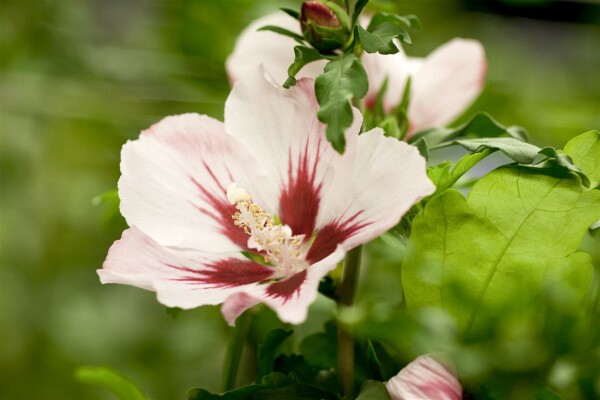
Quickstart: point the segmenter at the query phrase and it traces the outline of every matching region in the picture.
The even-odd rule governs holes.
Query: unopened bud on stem
[[[336,4],[328,1],[306,1],[302,4],[300,20],[302,32],[306,40],[319,51],[328,52],[344,47],[348,41],[350,32],[350,25],[348,16],[344,10]]]

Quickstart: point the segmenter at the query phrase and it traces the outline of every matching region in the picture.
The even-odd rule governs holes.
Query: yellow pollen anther
[[[286,225],[277,225],[272,215],[265,212],[263,208],[254,202],[246,190],[238,187],[236,183],[232,183],[227,190],[227,197],[230,202],[235,205],[238,211],[233,216],[234,224],[242,229],[250,236],[248,240],[248,247],[263,253],[265,261],[275,267],[281,277],[287,277],[304,269],[308,266],[305,259],[306,249],[303,240],[303,235],[293,235],[290,227]]]

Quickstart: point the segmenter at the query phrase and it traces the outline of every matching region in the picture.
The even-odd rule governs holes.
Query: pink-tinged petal
[[[276,25],[301,35],[299,22],[283,12],[278,12],[266,16],[253,22],[241,33],[236,42],[233,52],[228,58],[226,64],[227,71],[231,82],[236,81],[261,64],[269,71],[280,85],[288,78],[287,71],[294,58],[294,46],[299,45],[292,38],[269,31],[257,31],[262,27],[268,25]],[[308,77],[314,78],[323,71],[326,61],[317,61],[306,66],[298,73],[297,78]]]
[[[114,243],[109,252],[102,269],[97,271],[102,283],[115,283],[126,284],[157,292],[158,300],[169,307],[192,308],[203,305],[222,303],[230,296],[253,289],[257,283],[271,278],[274,272],[271,268],[257,264],[242,257],[239,253],[221,254],[179,250],[162,246],[137,228],[133,227],[124,232],[122,238]]]
[[[184,247],[208,251],[232,251],[246,248],[248,238],[241,229],[233,224],[232,215],[237,211],[226,198],[226,188],[234,181],[251,193],[258,201],[271,189],[276,194],[277,187],[269,184],[274,180],[261,171],[260,165],[246,152],[244,146],[225,132],[222,123],[208,117],[194,114],[186,114],[166,118],[143,132],[138,140],[128,142],[123,148],[121,167],[122,175],[119,181],[119,193],[121,200],[121,211],[130,226],[136,226],[162,245]],[[266,197],[276,197],[274,193]]]
[[[318,288],[320,280],[332,270],[336,268],[337,264],[344,258],[345,252],[338,248],[327,257],[304,270],[284,280],[268,285],[262,289],[261,293],[255,295],[260,296],[260,300],[274,310],[281,321],[294,324],[300,324],[306,320],[309,306],[313,303],[318,294]]]
[[[361,210],[350,217],[344,219],[340,218],[328,223],[319,229],[313,243],[310,248],[306,258],[310,263],[315,263],[323,259],[333,252],[340,244],[344,243],[351,237],[370,225],[371,222],[362,218],[363,211]]]
[[[390,395],[391,400],[419,400],[423,399],[432,400],[458,400],[462,399],[462,386],[458,381],[454,373],[431,357],[426,355],[419,357],[404,368],[395,376],[387,382],[386,387]]]
[[[416,132],[433,127],[446,125],[451,122],[463,112],[479,94],[483,87],[487,65],[483,46],[478,41],[456,38],[441,46],[427,57],[421,67],[413,77],[411,89],[411,99],[408,112],[412,132]]]
[[[387,89],[384,98],[384,106],[387,112],[399,104],[403,96],[404,88],[408,78],[411,73],[411,65],[410,60],[404,53],[400,45],[399,47],[399,53],[388,55],[383,55],[376,53],[371,54],[365,53],[362,55],[361,60],[368,76],[369,82],[369,90],[365,99],[366,106],[372,108],[375,104],[375,100],[377,95],[380,91],[385,80],[387,77]]]
[[[221,308],[221,312],[224,318],[230,326],[234,326],[236,318],[248,309],[252,307],[260,302],[260,300],[245,293],[240,293],[231,296],[225,300]]]
[[[299,80],[296,86],[289,89],[284,89],[273,83],[260,67],[236,83],[226,103],[225,112],[225,124],[227,132],[235,136],[259,159],[266,170],[272,171],[277,177],[280,195],[275,199],[264,206],[279,216],[283,222],[291,227],[294,234],[305,234],[309,238],[315,228],[321,202],[335,171],[347,157],[351,157],[362,121],[360,114],[355,112],[353,124],[346,132],[347,150],[343,157],[336,152],[326,139],[324,126],[317,118],[318,105],[314,93],[314,81],[307,79]]]
[[[384,136],[382,131],[378,128],[358,136],[356,148],[356,158],[340,171],[340,177],[330,186],[325,194],[317,225],[318,233],[308,255],[313,260],[318,260],[338,245],[342,246],[346,251],[361,244],[372,240],[397,224],[404,213],[417,202],[434,191],[435,187],[426,174],[426,162],[415,147],[395,139]]]

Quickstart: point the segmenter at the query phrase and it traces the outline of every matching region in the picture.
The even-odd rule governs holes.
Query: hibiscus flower
[[[308,307],[316,298],[319,281],[343,259],[346,251],[375,238],[392,227],[415,202],[434,191],[434,187],[425,174],[425,161],[414,147],[387,137],[378,129],[359,135],[362,117],[355,109],[354,123],[346,132],[347,146],[343,156],[336,152],[325,138],[325,127],[316,117],[317,107],[313,80],[303,78],[292,90],[281,89],[262,68],[257,68],[236,83],[226,102],[224,123],[203,115],[189,114],[168,117],[142,132],[139,139],[126,143],[122,149],[121,176],[118,186],[122,213],[130,227],[110,249],[99,275],[102,282],[127,284],[157,292],[157,299],[166,306],[186,309],[209,304],[221,304],[224,317],[231,324],[240,313],[259,302],[273,308],[283,322],[300,323],[306,319]]]
[[[388,87],[384,99],[385,111],[390,111],[400,103],[408,77],[411,76],[411,96],[408,110],[409,134],[434,127],[445,126],[456,118],[469,106],[482,90],[487,66],[483,47],[478,41],[467,39],[456,38],[441,46],[425,58],[415,58],[406,56],[399,45],[399,53],[391,55],[372,54],[364,53],[362,57],[363,65],[369,78],[369,91],[365,99],[366,105],[371,107],[386,77],[388,81]],[[288,66],[293,62],[294,56],[293,47],[298,44],[291,38],[269,31],[256,31],[261,27],[267,25],[276,25],[300,34],[299,22],[284,13],[279,12],[260,18],[249,25],[239,36],[233,52],[229,57],[226,64],[229,76],[232,82],[241,77],[250,69],[262,63],[281,85],[286,79]],[[323,71],[326,61],[322,60],[307,65],[299,72],[298,77],[315,77]]]
[[[386,387],[390,395],[390,400],[458,400],[462,399],[462,387],[453,372],[430,356],[425,355],[419,357],[413,361],[387,382]]]

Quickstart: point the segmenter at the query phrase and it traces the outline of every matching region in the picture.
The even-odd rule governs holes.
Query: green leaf
[[[312,400],[316,399],[331,400],[337,400],[336,396],[318,387],[298,382],[294,374],[286,375],[276,372],[262,378],[261,384],[254,384],[242,387],[225,393],[220,395],[213,394],[201,388],[196,388],[188,390],[187,395],[187,400]]]
[[[296,81],[295,77],[300,70],[306,65],[315,61],[317,61],[324,58],[315,49],[304,46],[295,46],[294,49],[295,58],[293,63],[289,66],[288,71],[288,78],[283,85],[284,88],[288,88],[296,84]]]
[[[296,33],[281,27],[271,25],[267,25],[258,29],[258,31],[271,31],[282,35],[287,36],[293,39],[301,44],[304,44],[304,38],[300,35]]]
[[[587,132],[572,139],[565,145],[564,152],[571,157],[575,165],[579,167],[583,173],[587,176],[591,184],[591,187],[598,187],[600,184],[600,132],[595,130]]]
[[[451,171],[450,167],[452,166],[450,162],[444,162],[434,167],[429,168],[427,172],[428,176],[436,186],[436,190],[432,197],[450,188],[469,170],[481,160],[491,154],[493,150],[489,148],[486,148],[481,151],[464,155],[455,165]]]
[[[419,140],[413,143],[413,144],[419,151],[422,156],[427,160],[428,160],[430,155],[428,143],[426,139],[424,138],[420,138]]]
[[[586,190],[574,176],[555,177],[546,174],[544,170],[515,166],[498,168],[479,180],[474,186],[466,200],[456,191],[448,190],[428,202],[422,215],[416,217],[413,224],[408,254],[402,269],[402,276],[407,304],[411,308],[425,306],[439,306],[454,315],[461,329],[467,331],[483,322],[509,301],[519,301],[525,308],[545,289],[560,284],[570,287],[578,296],[583,297],[591,281],[592,266],[589,254],[577,252],[581,239],[590,225],[600,218],[600,191]]]
[[[220,395],[213,394],[203,389],[199,388],[193,388],[188,390],[186,396],[187,400],[246,400],[250,394],[257,392],[263,389],[262,385],[252,384],[232,390]]]
[[[488,137],[498,137],[504,135],[523,141],[528,141],[528,134],[523,128],[516,126],[511,126],[507,127],[501,124],[493,118],[488,113],[480,113],[464,124],[455,128],[433,128],[419,132],[411,136],[408,140],[409,143],[413,143],[422,137],[426,137],[429,143],[432,148],[447,146],[455,139],[461,137],[472,136],[481,138]]]
[[[383,380],[382,368],[378,358],[375,350],[371,341],[369,339],[367,346],[367,365],[371,378],[379,381]]]
[[[300,346],[300,351],[311,366],[317,369],[337,368],[337,335],[334,324],[328,323],[326,326],[326,331],[307,336],[302,342]]]
[[[380,25],[386,23],[392,23],[396,24],[401,25],[415,29],[419,29],[421,26],[419,19],[414,15],[400,16],[396,14],[383,12],[379,12],[374,15],[369,24],[368,29],[370,31]]]
[[[566,154],[551,147],[546,147],[538,152],[541,154],[547,156],[547,158],[541,162],[535,165],[536,168],[546,168],[551,169],[557,166],[561,168],[565,171],[573,172],[579,175],[583,183],[586,187],[590,187],[590,181],[588,177],[583,173],[581,169],[574,164],[570,156]]]
[[[403,43],[412,44],[410,37],[406,31],[401,27],[389,21],[378,26],[371,31],[368,31],[357,25],[357,33],[364,50],[368,53],[393,54],[398,53],[399,50],[393,40],[399,37]]]
[[[248,400],[313,400],[317,399],[322,400],[338,400],[338,397],[316,386],[299,383],[272,389],[264,389],[256,392],[247,397]]]
[[[75,370],[75,378],[82,383],[98,385],[103,387],[110,391],[120,399],[123,400],[146,400],[147,398],[137,386],[131,381],[111,368],[91,366],[81,366]]]
[[[320,106],[318,113],[319,120],[327,124],[326,134],[333,147],[340,153],[344,152],[345,144],[344,131],[352,124],[353,116],[351,102],[353,98],[361,98],[366,95],[368,88],[368,82],[366,73],[360,61],[352,54],[346,54],[329,62],[326,66],[323,74],[318,76],[315,83],[316,96]]]
[[[357,0],[356,5],[355,3],[354,11],[352,17],[352,26],[355,24],[359,17],[362,11],[367,4],[369,0]]]
[[[460,145],[471,152],[480,152],[486,149],[495,149],[500,151],[513,160],[523,164],[531,164],[538,155],[539,154],[540,148],[534,145],[513,138],[503,137],[497,138],[459,139],[452,142]]]
[[[356,400],[390,400],[390,396],[385,386],[382,382],[373,380],[369,380],[364,383],[361,387],[359,394]]]
[[[274,329],[266,334],[262,342],[258,347],[258,352],[257,356],[258,360],[258,380],[272,372],[278,347],[294,332],[292,330]]]

